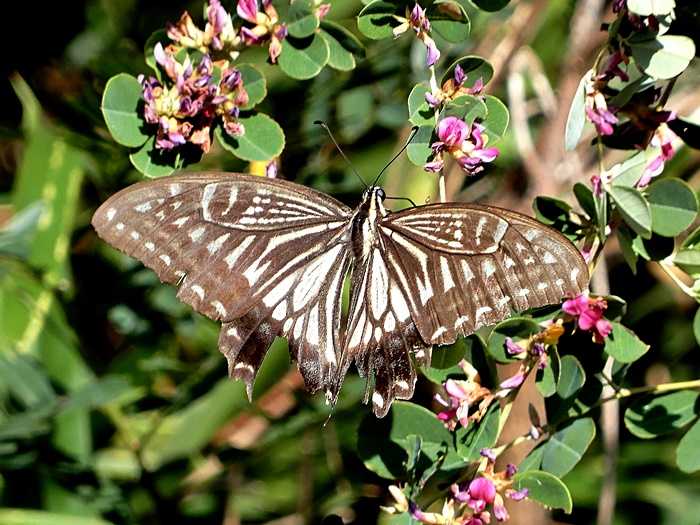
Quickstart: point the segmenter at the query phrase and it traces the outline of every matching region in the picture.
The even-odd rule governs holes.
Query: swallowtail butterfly
[[[430,362],[432,345],[447,345],[485,325],[494,324],[517,311],[560,302],[564,296],[579,293],[589,285],[587,267],[577,249],[559,233],[520,213],[488,206],[456,203],[422,205],[394,213],[384,207],[385,192],[378,186],[369,187],[354,210],[327,195],[295,183],[235,173],[189,173],[134,184],[109,198],[96,212],[91,222],[102,239],[153,269],[162,281],[179,285],[178,297],[197,311],[222,323],[218,347],[228,360],[230,376],[245,381],[250,397],[254,378],[273,339],[279,335],[288,339],[290,355],[297,362],[308,391],[325,390],[328,400],[335,400],[351,362],[368,381],[367,402],[370,396],[376,416],[386,415],[394,399],[410,399],[417,379],[413,361],[422,366]],[[349,272],[351,296],[347,320],[341,314],[342,288]]]

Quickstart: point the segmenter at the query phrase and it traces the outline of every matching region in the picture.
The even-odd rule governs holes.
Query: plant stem
[[[444,168],[438,173],[438,189],[439,199],[441,203],[446,202],[446,188]],[[430,85],[431,93],[436,95],[439,90],[436,77],[435,65],[429,67],[430,77]],[[439,111],[438,107],[434,107],[434,115],[435,127],[437,128],[439,117]]]
[[[697,297],[693,290],[682,281],[676,274],[673,270],[675,267],[671,261],[667,258],[658,262],[661,268],[674,282],[680,289],[684,293],[695,300]]]

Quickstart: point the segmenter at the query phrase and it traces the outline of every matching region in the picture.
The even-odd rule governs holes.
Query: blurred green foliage
[[[364,382],[352,374],[331,417],[320,396],[310,396],[298,388],[282,339],[275,343],[257,379],[253,405],[246,400],[243,385],[226,379],[226,362],[217,350],[218,326],[176,301],[174,289],[161,285],[152,272],[100,242],[88,224],[93,210],[114,191],[140,178],[122,147],[112,142],[99,109],[107,79],[124,71],[134,75],[144,71],[143,50],[149,35],[186,9],[199,14],[202,2],[88,1],[61,6],[64,24],[52,23],[60,14],[49,9],[39,22],[47,48],[23,47],[10,59],[2,120],[0,268],[0,524],[93,525],[128,523],[316,523],[335,513],[349,523],[390,523],[378,506],[388,501],[383,477],[401,476],[385,457],[358,454],[358,443],[389,434],[401,443],[398,457],[409,457],[417,430],[445,431],[427,411],[415,415],[415,429],[365,419]],[[249,50],[245,59],[265,73],[268,93],[260,108],[283,126],[287,139],[280,167],[281,175],[330,193],[353,205],[363,188],[312,122],[320,118],[332,125],[357,169],[367,178],[378,171],[396,148],[409,116],[406,102],[414,85],[427,81],[422,46],[408,39],[367,42],[366,57],[346,56],[332,42],[348,29],[356,33],[354,15],[363,7],[359,1],[335,0],[320,45],[339,71],[358,63],[353,73],[323,69],[311,81],[293,81],[265,62],[265,50]],[[669,441],[641,441],[656,422],[642,399],[627,414],[622,434],[616,525],[648,521],[666,525],[693,525],[700,510],[700,479],[676,469],[676,449],[681,432],[672,424]],[[691,321],[695,306],[672,296],[672,285],[640,264],[635,278],[620,254],[612,255],[611,290],[627,299],[625,322],[651,349],[626,374],[636,385],[653,375],[680,380],[698,377],[700,365]],[[574,503],[573,515],[555,516],[572,524],[594,522],[603,469],[599,443],[594,441],[584,459],[570,472],[570,462],[553,449],[587,448],[596,432],[591,419],[581,419],[558,433],[532,462],[564,477]],[[566,32],[574,8],[570,1],[545,2],[544,23],[534,30],[531,44],[555,90],[559,71],[566,70]],[[524,175],[512,131],[507,131],[495,166],[469,190],[477,197],[523,193]],[[422,202],[435,197],[435,179],[401,158],[384,176],[386,191]],[[471,37],[456,44],[437,36],[440,48],[453,58],[464,55],[488,38],[490,29],[508,20],[516,6],[493,13],[479,12],[467,0],[460,2],[471,18]],[[663,205],[665,188],[655,187],[645,221],[631,221],[629,237],[675,234],[697,207],[693,199],[670,223],[655,221],[655,209]],[[582,373],[596,356],[563,357],[557,371],[569,370],[547,402],[558,403],[583,385]],[[697,193],[698,156],[689,154],[675,158],[672,169],[689,182],[685,194]],[[248,165],[220,148],[196,167],[244,171]],[[465,435],[443,461],[473,456],[474,450],[492,442],[492,436]],[[502,344],[487,344],[475,337],[454,355],[502,352]],[[650,56],[646,43],[636,57],[671,76],[679,66]],[[672,399],[667,407],[687,424],[696,419],[697,409]],[[624,210],[641,202],[627,187],[612,195]],[[679,464],[697,468],[691,442],[678,448]],[[427,374],[438,383],[458,361],[454,357]],[[554,476],[522,473],[522,487],[547,482]],[[428,404],[433,389],[422,377],[416,398]],[[503,8],[508,2],[481,0],[474,3],[491,12]],[[555,486],[556,506],[569,507],[569,495]],[[422,451],[431,458],[441,453],[427,436]],[[689,249],[687,267],[695,269],[695,251]],[[492,88],[503,96],[503,80]],[[628,255],[636,260],[641,242]],[[647,351],[635,344],[624,351]],[[419,410],[408,403],[397,410]],[[621,349],[605,349],[619,358]],[[557,204],[553,220],[563,215]]]

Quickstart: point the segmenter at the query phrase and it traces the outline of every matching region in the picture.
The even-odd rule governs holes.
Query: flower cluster
[[[466,87],[465,83],[468,77],[458,63],[455,67],[452,78],[447,79],[439,90],[435,92],[427,92],[424,97],[431,108],[438,108],[460,96],[469,95],[480,95],[483,91],[484,87],[484,83],[481,77],[477,79],[471,87]]]
[[[246,45],[262,45],[269,41],[269,55],[271,63],[275,63],[281,52],[282,46],[282,41],[287,37],[287,29],[285,25],[280,23],[278,14],[270,0],[263,0],[262,11],[257,0],[238,0],[237,9],[237,15],[252,25],[241,27],[241,35]]]
[[[499,153],[498,148],[486,147],[488,138],[484,132],[485,128],[480,124],[475,122],[470,125],[461,119],[453,116],[449,116],[442,119],[439,123],[437,129],[438,140],[431,145],[433,156],[432,160],[425,165],[424,170],[432,172],[440,172],[444,166],[444,153],[449,153],[466,173],[470,175],[475,175],[483,170],[483,164],[495,160]]]
[[[163,48],[161,44],[157,44],[154,49],[154,57],[165,73],[167,81],[163,82],[154,77],[139,76],[139,80],[143,88],[143,97],[145,101],[144,118],[147,123],[157,125],[156,147],[163,150],[170,150],[188,143],[195,145],[205,153],[209,151],[211,144],[211,132],[215,118],[220,117],[225,131],[236,138],[244,133],[244,128],[238,120],[240,106],[247,104],[248,96],[244,88],[240,72],[229,64],[228,60],[221,60],[214,63],[208,55],[203,55],[198,64],[194,65],[187,55],[181,63],[176,59],[171,50]]]
[[[458,424],[466,428],[470,421],[479,421],[485,413],[494,397],[489,390],[481,385],[478,373],[474,367],[463,359],[459,364],[466,376],[466,380],[459,380],[449,379],[444,383],[444,388],[447,395],[447,400],[439,394],[435,394],[435,399],[443,408],[437,416],[449,430],[455,430]]]
[[[188,12],[184,12],[178,22],[167,26],[167,35],[178,47],[195,49],[206,54],[219,51],[227,52],[231,59],[237,58],[239,49],[242,43],[242,39],[234,28],[231,16],[222,6],[219,0],[210,0],[207,10],[207,22],[204,30],[199,29],[192,20]]]
[[[410,29],[413,29],[419,39],[423,42],[427,49],[426,64],[429,67],[433,66],[440,58],[440,52],[430,34],[431,27],[425,11],[417,2],[412,10],[406,7],[406,14],[404,18],[395,14],[394,18],[400,23],[393,30],[394,37],[398,37]]]
[[[584,293],[577,296],[564,302],[562,306],[562,311],[576,321],[578,328],[583,331],[592,332],[595,343],[603,343],[605,338],[612,332],[612,324],[602,316],[607,308],[607,302],[601,298],[594,298]]]
[[[509,516],[504,503],[506,498],[516,501],[520,501],[528,497],[528,489],[517,490],[513,488],[513,477],[517,471],[514,465],[508,464],[504,470],[499,472],[494,472],[496,456],[491,449],[484,449],[480,452],[486,460],[486,468],[467,484],[454,484],[450,487],[451,495],[445,501],[440,512],[428,512],[421,510],[417,504],[408,500],[399,487],[395,486],[388,487],[395,501],[394,506],[384,509],[391,513],[409,512],[412,518],[422,523],[429,524],[460,525],[483,525],[491,523],[492,515],[499,522],[507,521]]]

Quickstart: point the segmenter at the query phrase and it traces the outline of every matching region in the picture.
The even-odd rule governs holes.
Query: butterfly
[[[385,191],[375,185],[368,187],[354,210],[328,195],[292,182],[237,173],[188,173],[137,183],[111,196],[96,212],[91,222],[102,239],[154,270],[162,281],[178,285],[178,298],[222,325],[218,345],[228,362],[230,376],[244,381],[251,398],[254,378],[274,337],[285,337],[309,392],[324,389],[328,400],[334,403],[351,363],[368,382],[365,403],[371,399],[375,415],[384,417],[395,399],[411,399],[416,381],[416,367],[430,364],[433,345],[448,345],[486,325],[492,325],[518,311],[555,303],[588,287],[588,269],[577,248],[560,233],[520,213],[490,206],[458,203],[429,204],[392,212],[385,207]],[[350,275],[350,303],[346,316],[342,311],[343,285]]]

